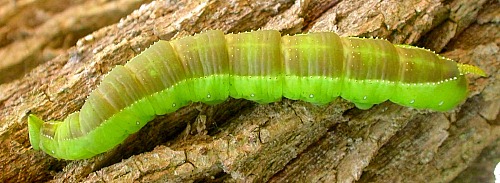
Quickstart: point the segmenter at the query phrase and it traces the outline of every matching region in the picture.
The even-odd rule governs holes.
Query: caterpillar
[[[327,104],[339,96],[354,103],[359,109],[365,109],[388,100],[400,105],[420,109],[429,109],[437,111],[446,111],[452,109],[467,97],[467,81],[464,75],[470,73],[484,76],[485,72],[475,66],[457,63],[425,49],[406,45],[394,45],[384,39],[368,39],[352,37],[340,37],[332,32],[319,32],[282,37],[278,31],[266,30],[224,35],[222,31],[212,30],[192,36],[170,41],[160,40],[132,59],[124,65],[118,65],[107,74],[96,89],[92,91],[79,112],[74,112],[62,121],[53,121],[45,122],[33,114],[28,115],[29,140],[34,150],[42,150],[53,157],[70,160],[85,159],[110,150],[140,129],[157,115],[162,115],[173,112],[191,102],[201,102],[209,104],[216,104],[224,101],[229,97],[251,100],[262,104],[278,101],[283,97],[295,100],[301,100],[317,104]]]

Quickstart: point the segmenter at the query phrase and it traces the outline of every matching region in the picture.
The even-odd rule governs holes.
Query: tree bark
[[[30,39],[43,39],[33,42],[22,38],[22,30],[14,26],[13,17],[21,17],[27,20],[31,9],[43,9],[50,0],[41,0],[31,4],[4,0],[0,13],[11,18],[0,18],[0,58],[10,58],[9,55],[20,55],[0,66],[2,81],[0,88],[0,165],[2,182],[38,181],[69,182],[139,181],[144,182],[285,182],[484,182],[493,180],[493,168],[500,160],[500,79],[499,32],[500,2],[492,0],[407,1],[371,0],[318,1],[312,0],[236,1],[154,1],[139,7],[142,1],[112,1],[113,5],[77,3],[58,7],[65,11],[55,12],[46,21],[33,29]],[[246,100],[232,99],[215,106],[194,103],[173,113],[158,117],[113,150],[87,160],[73,161],[57,160],[40,151],[34,151],[29,143],[27,128],[27,114],[34,113],[45,119],[62,119],[82,106],[87,96],[99,83],[103,76],[116,65],[123,64],[159,39],[168,40],[194,34],[208,29],[220,29],[227,33],[264,29],[275,29],[287,34],[320,31],[333,31],[343,36],[381,37],[398,44],[411,44],[431,49],[457,61],[478,66],[488,73],[487,77],[469,76],[470,91],[468,99],[460,106],[449,112],[437,112],[413,109],[386,102],[367,110],[356,109],[353,104],[340,98],[325,106],[318,106],[304,102],[285,99],[271,104],[261,105]],[[56,44],[58,56],[45,62],[36,57]],[[66,49],[53,41],[63,40],[70,35],[79,37],[74,46]],[[95,7],[95,13],[86,18],[76,11],[77,7],[85,7],[81,12]],[[15,68],[17,73],[28,73],[15,80],[5,79],[13,75],[4,72]],[[108,26],[87,34],[97,28],[81,28],[100,21]],[[24,5],[19,9],[9,9],[9,2]],[[119,14],[138,8],[126,17]],[[35,45],[36,49],[19,45]],[[119,21],[110,17],[123,17]],[[26,64],[40,64],[35,67]]]

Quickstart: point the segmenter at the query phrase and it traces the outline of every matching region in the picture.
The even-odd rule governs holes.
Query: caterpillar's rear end
[[[395,47],[397,48],[399,57],[400,82],[395,89],[395,94],[389,99],[393,102],[401,105],[408,106],[420,109],[431,109],[439,111],[444,111],[451,110],[466,98],[467,92],[467,82],[465,76],[459,72],[456,62],[442,57],[424,49],[410,46],[403,46],[399,45]]]
[[[401,105],[421,109],[429,109],[441,111],[451,110],[454,107],[466,97],[467,85],[464,77],[459,71],[455,62],[439,56],[428,50],[406,45],[394,45],[385,40],[379,39],[342,38],[344,50],[344,62],[346,65],[343,90],[341,95],[342,97],[355,103],[358,107],[363,108],[370,107],[375,104],[388,100]]]
[[[230,92],[231,97],[248,99],[264,103],[278,100],[280,93],[287,98],[321,104],[327,103],[339,96],[356,104],[358,108],[365,109],[388,100],[398,104],[419,109],[430,109],[440,111],[446,111],[452,109],[465,99],[467,92],[467,82],[457,63],[425,49],[404,45],[394,45],[384,39],[369,39],[350,37],[340,37],[334,33],[328,32],[313,33],[290,36],[283,36],[279,42],[279,33],[275,31],[258,31],[247,33],[227,35],[229,54],[233,56],[231,48],[246,44],[245,53],[238,53],[231,75],[232,82],[239,87],[233,90],[247,94],[233,95],[237,92]],[[256,81],[246,83],[233,80],[236,78],[252,78]],[[484,75],[481,70],[476,68],[468,70],[477,74]],[[251,54],[253,59],[245,60],[245,64],[241,64],[240,58],[248,59]]]

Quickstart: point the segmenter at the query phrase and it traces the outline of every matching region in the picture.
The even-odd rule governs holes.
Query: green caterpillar
[[[295,100],[301,100],[317,104],[326,104],[339,96],[354,103],[359,109],[365,109],[388,100],[401,105],[421,109],[430,109],[438,111],[445,111],[453,108],[466,98],[467,90],[467,82],[464,74],[470,73],[486,75],[481,69],[470,65],[460,64],[421,48],[403,45],[394,45],[385,40],[348,37],[341,37],[331,32],[321,32],[281,37],[279,32],[270,30],[224,35],[222,31],[214,30],[176,40],[168,41],[159,41],[124,65],[116,66],[90,95],[79,112],[72,113],[63,121],[53,121],[45,122],[34,115],[28,116],[28,123],[30,142],[35,150],[41,149],[53,157],[72,160],[89,158],[109,150],[140,129],[157,115],[161,115],[173,112],[191,102],[199,102],[215,104],[225,101],[228,97],[248,99],[260,103],[267,103],[278,101],[283,97]]]

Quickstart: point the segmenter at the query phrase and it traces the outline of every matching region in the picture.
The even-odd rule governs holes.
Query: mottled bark
[[[91,0],[89,1],[81,0],[0,0],[0,57],[2,60],[0,63],[0,83],[4,83],[11,80],[19,78],[36,66],[64,53],[69,47],[74,46],[76,41],[82,37],[96,30],[108,25],[115,23],[120,19],[139,7],[142,3],[149,2],[148,0],[117,0],[109,1]]]
[[[343,1],[283,0],[254,2],[244,1],[156,1],[139,7],[140,1],[83,2],[75,1],[66,5],[47,5],[51,0],[27,1],[2,0],[0,10],[0,54],[1,60],[0,111],[0,182],[34,181],[74,182],[79,181],[96,182],[109,181],[178,182],[183,181],[226,182],[285,182],[437,182],[492,181],[494,164],[499,163],[500,119],[500,77],[499,30],[500,4],[493,0],[410,1],[348,0]],[[305,102],[288,100],[265,105],[260,105],[250,101],[231,99],[216,106],[194,103],[171,114],[158,117],[113,150],[88,160],[74,161],[58,160],[31,148],[28,138],[26,113],[35,113],[46,119],[62,119],[72,112],[79,110],[88,94],[98,85],[103,76],[118,64],[123,64],[158,39],[167,40],[192,34],[209,29],[219,29],[228,33],[260,29],[278,29],[284,34],[317,31],[334,31],[343,36],[383,37],[394,43],[419,45],[436,51],[459,62],[476,65],[486,70],[488,77],[469,77],[471,93],[464,104],[452,111],[444,113],[411,109],[387,102],[368,110],[357,110],[352,104],[340,98],[326,106],[317,106]],[[35,25],[18,26],[13,19],[27,20],[40,9],[50,14],[43,21],[36,19]],[[16,70],[18,80],[7,79],[6,70]],[[23,37],[23,31],[21,27],[31,27],[27,38]],[[134,8],[138,8],[127,17],[124,12]],[[57,56],[45,56],[46,49],[50,53]],[[96,27],[108,26],[93,32]]]

